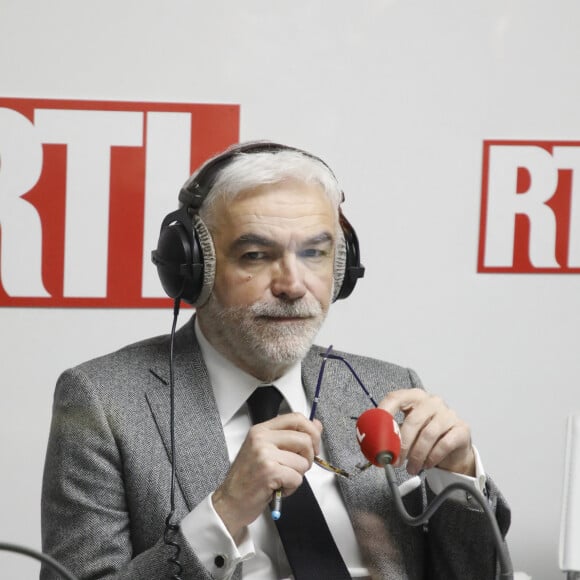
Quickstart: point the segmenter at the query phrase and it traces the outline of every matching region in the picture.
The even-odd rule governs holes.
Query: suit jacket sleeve
[[[52,421],[44,472],[42,499],[42,535],[43,551],[53,557],[79,578],[111,578],[127,580],[142,580],[146,578],[168,578],[177,571],[167,560],[174,555],[174,550],[164,544],[162,530],[148,530],[159,535],[159,540],[145,550],[137,536],[143,532],[135,528],[134,515],[135,507],[128,504],[125,477],[127,468],[112,425],[123,417],[115,417],[114,410],[106,409],[97,395],[98,390],[81,370],[63,372],[56,387]],[[185,569],[184,579],[211,579],[210,575],[197,559],[186,540],[178,532],[176,540],[182,548],[179,558]],[[49,568],[42,567],[41,580],[57,578]],[[141,505],[142,510],[155,509],[154,506]]]

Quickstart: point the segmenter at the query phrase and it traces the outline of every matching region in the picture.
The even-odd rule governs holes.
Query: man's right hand
[[[214,493],[212,498],[214,507],[235,541],[244,528],[254,521],[264,510],[277,489],[282,489],[284,497],[290,495],[301,485],[304,475],[312,465],[314,455],[318,454],[322,429],[322,424],[318,420],[310,421],[301,413],[289,413],[255,425],[250,430],[224,481]]]

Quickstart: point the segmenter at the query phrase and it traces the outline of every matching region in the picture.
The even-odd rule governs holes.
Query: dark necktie
[[[289,562],[296,580],[308,580],[326,578],[336,580],[351,579],[350,575],[334,541],[319,505],[305,477],[302,484],[295,493],[283,500],[281,518],[275,522],[277,527]],[[253,423],[260,423],[276,416],[283,396],[275,386],[257,387],[248,400],[248,404]]]

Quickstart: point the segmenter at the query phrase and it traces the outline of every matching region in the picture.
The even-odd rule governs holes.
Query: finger
[[[288,496],[295,492],[298,487],[302,484],[304,475],[300,470],[298,470],[291,466],[287,465],[278,464],[275,477],[270,482],[269,486],[270,494],[273,494],[276,490],[281,489],[284,496]],[[291,458],[288,462],[292,462]]]
[[[302,477],[309,470],[313,463],[302,456],[292,452],[283,450],[279,450],[275,459],[281,467],[291,469]]]
[[[430,467],[434,465],[433,460],[437,460],[441,459],[440,453],[442,449],[435,449],[441,440],[452,428],[456,419],[452,412],[443,412],[427,418],[421,426],[418,422],[413,428],[418,427],[416,434],[412,432],[409,436],[405,435],[411,443],[407,455],[407,471],[413,475],[417,474],[421,469]]]
[[[384,409],[393,415],[400,411],[405,413],[411,408],[415,406],[428,396],[424,390],[416,388],[411,389],[401,389],[388,393],[379,404],[379,407]]]
[[[309,462],[302,457],[296,454],[282,450],[278,450],[273,457],[262,463],[253,470],[247,475],[247,479],[252,481],[247,486],[245,493],[248,493],[252,489],[263,489],[265,492],[265,502],[269,501],[273,493],[277,490],[281,489],[284,496],[290,495],[302,484],[304,475],[309,468]]]
[[[312,440],[309,435],[299,432],[287,430],[278,430],[267,433],[269,443],[278,449],[294,453],[306,459],[310,467],[316,453],[316,450]]]
[[[281,415],[257,425],[268,427],[270,429],[286,429],[298,431],[309,434],[314,439],[319,438],[322,430],[322,426],[319,420],[310,421],[301,413],[294,412]]]
[[[434,415],[434,411],[426,405],[420,405],[408,411],[406,416],[403,422],[400,426],[401,448],[398,464],[402,464],[408,458],[409,454],[415,445],[418,438],[422,430],[429,421],[431,421]]]
[[[278,460],[278,452],[283,451],[293,454],[301,458],[305,463],[305,467],[301,469],[303,472],[311,466],[316,452],[316,448],[310,435],[299,431],[291,430],[270,429],[264,424],[260,424],[251,428],[247,436],[246,441],[241,450],[239,456],[243,453],[248,463],[253,464],[259,464],[265,462]]]
[[[268,421],[256,425],[253,429],[261,427],[272,430],[290,430],[306,434],[310,437],[313,445],[315,454],[319,453],[320,440],[322,429],[322,425],[319,420],[310,421],[305,416],[300,413],[288,413],[276,417]]]
[[[441,437],[433,448],[426,461],[426,466],[431,467],[436,466],[457,473],[462,473],[468,475],[475,475],[475,456],[473,450],[471,439],[471,432],[469,427],[466,423],[459,421]]]

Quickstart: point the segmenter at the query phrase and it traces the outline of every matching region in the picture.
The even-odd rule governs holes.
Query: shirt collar
[[[257,386],[265,384],[236,366],[213,347],[202,333],[196,316],[195,323],[195,332],[207,369],[223,427],[228,423],[253,392]],[[300,361],[290,367],[284,375],[271,383],[275,385],[283,395],[290,411],[298,411],[308,416],[309,408],[301,381],[301,365]]]

